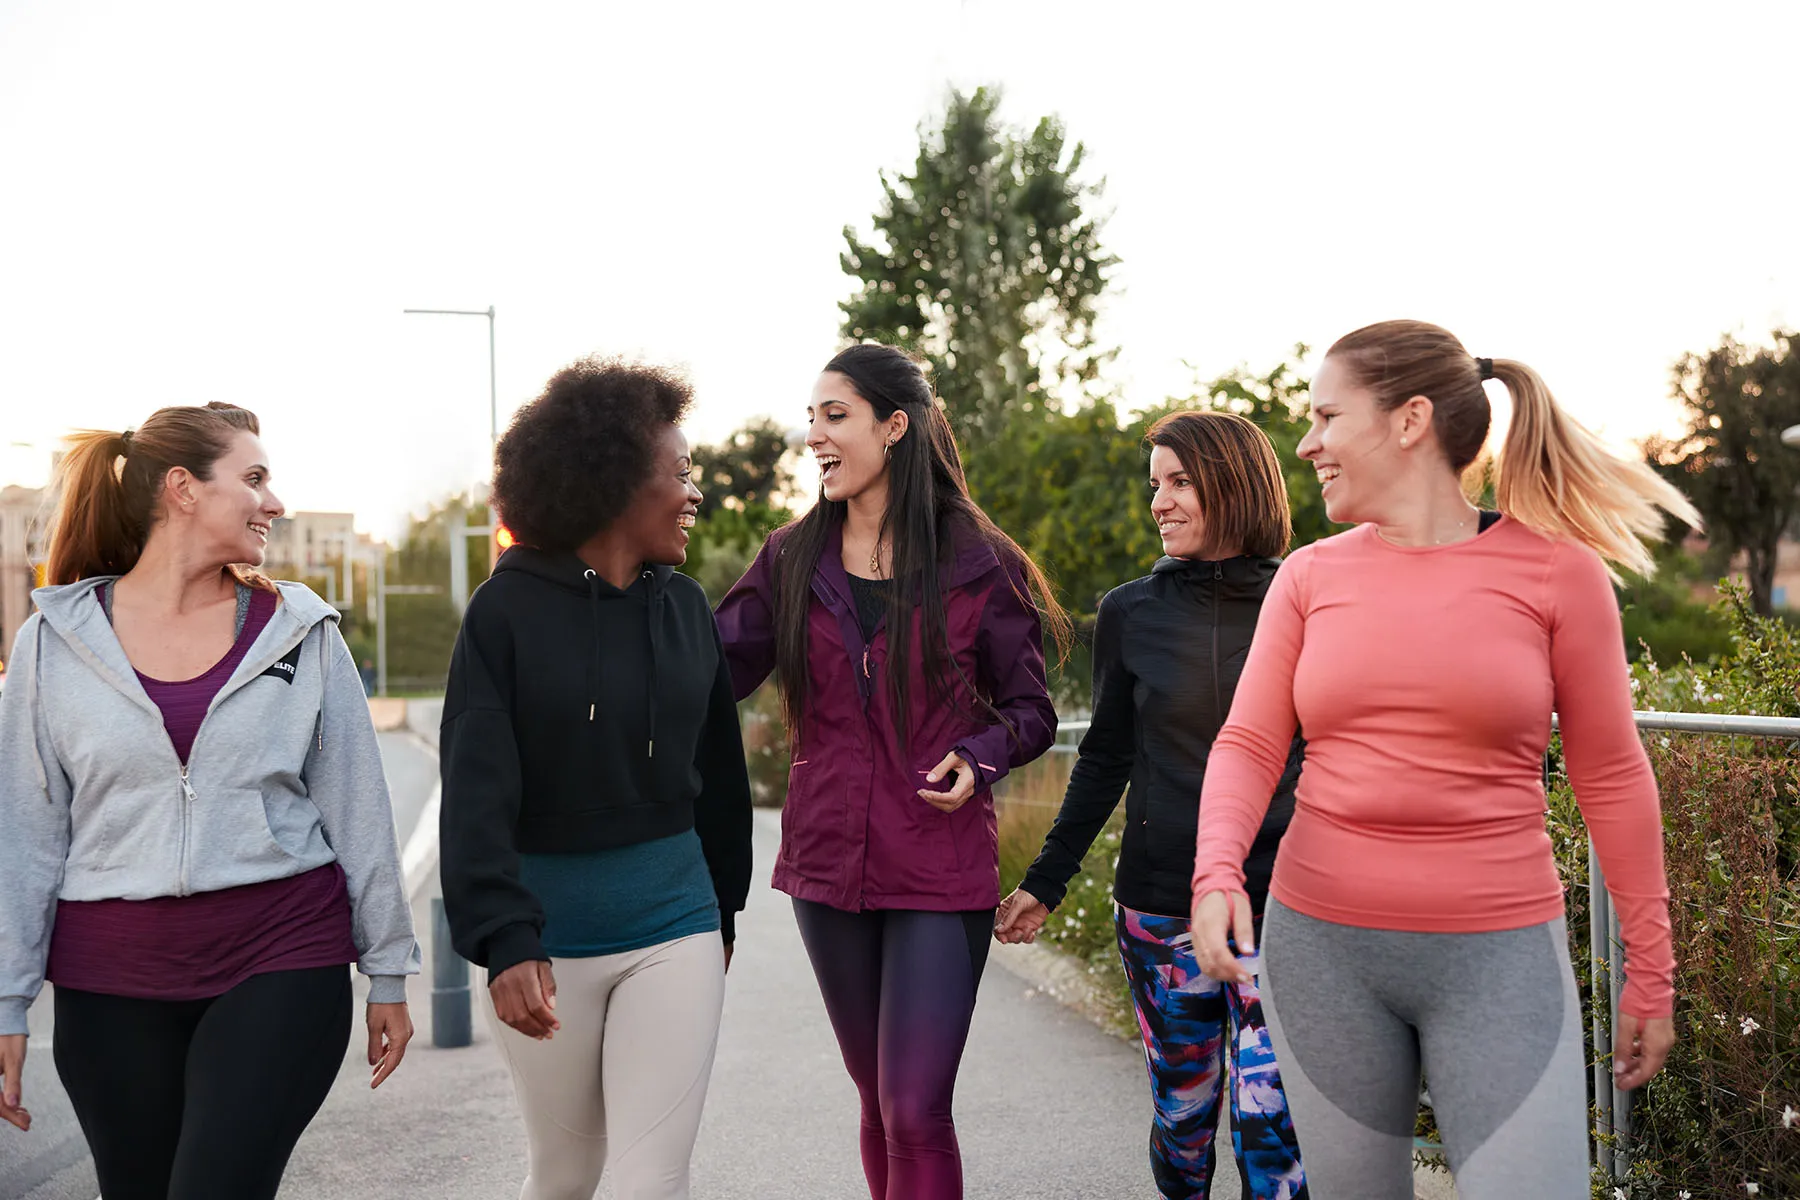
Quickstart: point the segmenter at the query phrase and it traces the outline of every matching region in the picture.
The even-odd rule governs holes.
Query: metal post
[[[497,392],[495,360],[495,307],[490,305],[486,313],[490,327],[490,453],[497,448],[498,433],[497,428]]]
[[[459,618],[467,608],[469,592],[469,577],[466,540],[467,534],[466,518],[458,502],[446,515],[446,529],[449,554],[449,577],[450,599]]]
[[[1592,1081],[1596,1115],[1594,1140],[1598,1164],[1607,1178],[1614,1178],[1614,1157],[1609,1135],[1613,1132],[1613,1090],[1608,1026],[1603,1017],[1603,1007],[1611,997],[1610,967],[1611,905],[1599,859],[1590,842],[1589,859],[1589,893],[1590,975],[1592,1000],[1591,1035],[1593,1054]]]
[[[385,579],[385,553],[378,556],[376,567],[376,580],[374,589],[374,601],[376,609],[377,643],[377,695],[386,697],[388,676],[387,661],[387,595]]]
[[[431,900],[432,922],[432,971],[433,985],[431,997],[433,1045],[439,1048],[457,1048],[469,1046],[472,1039],[469,965],[452,947],[444,900],[439,896]]]
[[[1611,1093],[1611,1117],[1615,1136],[1619,1144],[1613,1152],[1612,1178],[1616,1181],[1622,1180],[1629,1172],[1630,1154],[1632,1093],[1618,1088],[1615,1075],[1608,1071]],[[1610,982],[1610,1011],[1613,1029],[1617,1030],[1620,1012],[1620,1000],[1627,968],[1617,910],[1611,905],[1609,896],[1608,911],[1609,938],[1607,944],[1608,971]]]

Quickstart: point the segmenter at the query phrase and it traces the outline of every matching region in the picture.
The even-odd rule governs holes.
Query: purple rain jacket
[[[996,819],[991,787],[1009,771],[1041,756],[1054,740],[1056,717],[1047,689],[1039,619],[1019,564],[1005,564],[993,547],[971,540],[962,544],[942,582],[949,649],[965,678],[1007,722],[991,723],[961,680],[951,680],[952,704],[933,703],[919,656],[909,653],[908,748],[898,746],[884,674],[889,664],[885,620],[865,644],[847,573],[841,562],[841,527],[833,530],[813,575],[809,627],[807,710],[797,737],[791,732],[790,775],[773,886],[795,897],[853,912],[872,908],[959,912],[996,907],[999,899]],[[736,695],[742,700],[766,679],[775,666],[774,560],[782,551],[786,530],[777,530],[715,611]],[[952,748],[976,768],[976,792],[958,811],[946,815],[918,796],[918,789],[945,790],[924,777]]]

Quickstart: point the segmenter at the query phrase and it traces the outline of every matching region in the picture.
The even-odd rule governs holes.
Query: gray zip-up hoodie
[[[57,902],[178,896],[289,877],[338,860],[346,874],[360,970],[371,978],[370,1003],[404,1001],[406,975],[418,972],[420,959],[402,879],[389,796],[362,687],[333,609],[302,584],[280,583],[282,602],[204,716],[185,769],[93,592],[108,576],[33,592],[39,610],[17,635],[0,704],[0,1035],[26,1033],[26,1012],[41,988]]]

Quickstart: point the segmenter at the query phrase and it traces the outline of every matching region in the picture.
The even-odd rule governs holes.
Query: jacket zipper
[[[183,762],[180,773],[180,784],[182,792],[182,817],[179,862],[178,895],[185,896],[189,894],[189,847],[193,805],[197,797],[189,779],[189,765]]]
[[[1215,562],[1213,566],[1213,585],[1211,623],[1211,648],[1210,663],[1217,718],[1216,736],[1218,729],[1222,729],[1227,717],[1222,700],[1219,667],[1219,611],[1221,603],[1222,577],[1222,564]]]

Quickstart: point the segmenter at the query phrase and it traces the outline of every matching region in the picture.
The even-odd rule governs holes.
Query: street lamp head
[[[1781,439],[1784,444],[1791,447],[1800,447],[1800,425],[1794,425],[1785,429],[1781,435]]]

